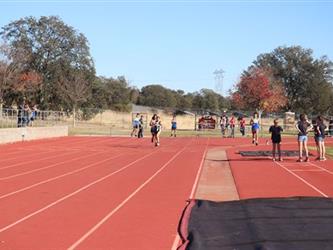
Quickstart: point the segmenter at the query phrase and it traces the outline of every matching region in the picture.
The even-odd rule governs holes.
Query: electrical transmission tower
[[[223,83],[224,75],[225,71],[222,69],[218,69],[214,71],[215,79],[215,91],[220,94],[223,95],[224,95],[223,90]]]

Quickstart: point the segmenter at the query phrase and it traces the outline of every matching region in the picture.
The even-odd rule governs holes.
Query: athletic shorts
[[[256,134],[259,129],[257,128],[252,127],[252,133],[255,134]]]
[[[298,136],[298,141],[301,142],[306,142],[308,140],[308,136],[306,135],[302,135]]]

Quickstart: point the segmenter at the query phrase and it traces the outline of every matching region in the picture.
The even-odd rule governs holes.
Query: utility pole
[[[223,90],[223,83],[224,75],[225,71],[222,69],[218,69],[213,72],[213,73],[215,76],[215,91],[223,96],[224,95]]]

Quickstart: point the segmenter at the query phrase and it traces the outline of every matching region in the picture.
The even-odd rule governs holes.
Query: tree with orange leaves
[[[269,70],[260,68],[252,67],[250,70],[245,72],[242,76],[239,82],[236,84],[235,89],[231,96],[232,98],[233,105],[239,109],[256,110],[275,112],[281,110],[287,103],[287,99],[284,93],[283,85],[279,82],[275,80]]]

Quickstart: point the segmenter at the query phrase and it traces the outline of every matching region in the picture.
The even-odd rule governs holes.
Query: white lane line
[[[330,174],[333,174],[333,172],[325,168],[319,166],[311,162],[307,162],[308,164],[318,168],[321,169],[321,170],[326,172]]]
[[[86,233],[68,248],[68,250],[72,250],[76,248],[79,245],[87,238],[92,234],[103,224],[114,214],[120,209],[133,197],[141,190],[152,180],[161,172],[179,155],[186,149],[187,145],[180,151],[179,151],[170,159],[157,171],[149,178],[142,184],[124,200],[114,209],[109,213],[101,220]]]
[[[35,169],[28,171],[13,175],[0,178],[0,182],[2,180],[6,180],[21,176],[30,174],[36,172],[51,168],[67,163],[82,159],[83,159],[100,154],[103,154],[101,153],[94,153],[89,155],[83,156],[81,156],[60,162],[58,162],[54,164],[48,165],[45,167]]]
[[[44,160],[46,160],[56,158],[62,157],[68,155],[73,154],[73,152],[66,152],[66,153],[54,156],[50,156],[43,158],[39,158],[28,161],[24,161],[24,155],[21,156],[20,161],[20,162],[15,164],[9,165],[8,165],[5,167],[0,168],[0,170],[7,169],[23,165],[26,165],[27,163],[38,162]]]
[[[66,200],[83,191],[98,183],[103,181],[108,178],[122,171],[136,163],[140,161],[157,152],[157,150],[156,150],[138,159],[111,173],[90,183],[63,197],[38,210],[32,213],[31,213],[24,217],[0,229],[0,233],[5,231],[11,228],[20,223],[25,221],[34,216],[58,204],[65,200]]]
[[[301,181],[314,190],[323,196],[327,198],[329,197],[329,196],[319,189],[304,179],[287,168],[283,166],[283,165],[276,161],[274,162],[281,167],[294,176]]]
[[[0,199],[2,199],[19,193],[30,189],[55,180],[80,172],[84,170],[92,167],[103,163],[110,160],[115,159],[123,155],[124,154],[120,154],[115,156],[90,164],[83,167],[67,173],[53,177],[48,179],[34,184],[20,189],[0,196]],[[91,154],[90,156],[92,156]]]
[[[207,141],[202,157],[199,168],[197,172],[196,178],[192,187],[192,189],[189,197],[192,199],[194,198],[195,192],[196,191],[200,176],[202,171],[203,165],[205,158],[205,157],[207,153],[207,149],[209,144],[209,139],[211,138],[208,138]],[[177,250],[180,241],[180,237],[178,232],[176,232],[176,235],[172,245],[171,250]]]
[[[76,151],[69,151],[64,154],[62,154],[50,157],[40,159],[36,159],[29,162],[30,161],[21,162],[17,164],[12,165],[4,167],[5,168],[0,168],[0,170],[5,169],[11,168],[20,165],[24,165],[24,164],[36,161],[40,161],[42,160],[56,158],[60,156],[62,157],[65,156],[73,154],[74,155],[80,152]],[[45,167],[41,168],[25,172],[20,174],[4,177],[0,178],[0,180],[4,180],[9,179],[12,177],[15,177],[34,172],[48,168],[49,167]],[[55,166],[64,162],[59,162],[56,164],[51,166]],[[100,152],[99,150],[98,152]],[[102,151],[101,153],[103,153]],[[94,155],[93,153],[92,155]]]
[[[296,172],[325,172],[323,170],[319,169],[293,169],[289,171]]]

